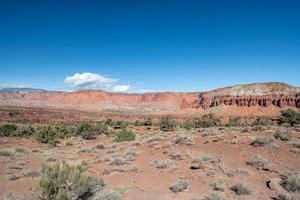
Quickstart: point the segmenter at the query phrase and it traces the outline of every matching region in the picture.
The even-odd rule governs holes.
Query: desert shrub
[[[79,135],[84,139],[91,139],[95,138],[95,134],[96,135],[93,129],[93,126],[89,123],[82,123],[82,125],[81,123],[77,129],[77,135]]]
[[[275,138],[283,141],[288,141],[292,138],[290,136],[287,132],[279,131],[281,130],[277,131],[276,132],[274,135]]]
[[[57,136],[54,130],[49,126],[45,126],[39,129],[35,132],[35,138],[38,142],[42,143],[46,143],[54,145],[56,145],[57,142],[56,139]]]
[[[197,120],[195,123],[195,128],[205,128],[212,127],[220,125],[220,121],[221,122],[219,118],[212,113],[208,113],[210,114],[206,114],[202,116],[201,120]]]
[[[142,126],[144,123],[138,120],[137,119],[134,123],[133,121],[133,126]]]
[[[224,179],[221,179],[217,180],[213,185],[213,189],[219,191],[224,191],[226,186],[226,183]]]
[[[95,195],[95,197],[93,197],[93,200],[121,200],[121,196],[120,193],[107,187],[105,187],[105,188]]]
[[[171,155],[169,155],[172,160],[178,160],[176,161],[181,160],[183,159],[183,155],[180,153],[182,152],[176,151],[173,152],[169,154]]]
[[[175,121],[173,118],[172,118],[168,116],[166,117],[162,117],[159,122],[160,129],[164,131],[171,130],[175,129],[177,125],[176,119]]]
[[[300,124],[300,112],[298,112],[292,109],[287,109],[286,111],[282,111],[281,114],[279,121],[279,125],[280,124],[286,123],[292,126],[295,126]]]
[[[203,200],[225,200],[225,198],[220,195],[220,194],[216,192],[212,192],[209,196],[204,197]]]
[[[152,126],[153,124],[153,122],[151,118],[147,118],[143,123],[144,126]]]
[[[263,147],[268,145],[272,145],[270,144],[274,143],[274,139],[266,137],[258,137],[254,139],[251,144],[252,145],[256,147]]]
[[[242,125],[240,121],[240,117],[230,117],[228,123],[227,122],[226,126],[231,127],[237,127]]]
[[[155,160],[154,162],[154,166],[155,164],[156,168],[160,169],[164,169],[168,168],[172,165],[172,161],[167,159],[168,160]]]
[[[126,163],[126,160],[122,158],[111,158],[111,163],[109,164],[114,165],[122,165]]]
[[[4,125],[0,126],[0,136],[5,137],[12,136],[17,129],[17,126],[13,124],[2,124]]]
[[[35,131],[35,129],[31,126],[23,126],[25,127],[21,127],[19,128],[15,131],[13,136],[20,137],[27,137],[33,135],[34,135]]]
[[[72,136],[75,136],[76,134],[75,127],[68,127],[68,126],[64,124],[59,124],[61,125],[56,125],[55,128],[56,133],[59,138],[63,139],[68,138]]]
[[[119,132],[117,134],[114,140],[115,142],[119,142],[130,141],[135,140],[135,133],[134,133],[130,130],[122,129],[124,130],[122,130]]]
[[[179,135],[177,136],[173,139],[173,143],[176,144],[184,144],[188,146],[194,145],[195,143],[194,139],[183,135]]]
[[[264,168],[268,161],[268,160],[258,155],[254,155],[256,156],[251,157],[247,163],[250,165],[251,165],[257,168]]]
[[[248,195],[252,193],[252,192],[247,185],[244,185],[243,183],[239,183],[237,184],[232,187],[231,186],[231,190],[235,192],[236,195]]]
[[[195,125],[193,121],[189,120],[185,121],[184,123],[182,123],[181,127],[187,129],[185,130],[190,130],[195,127]]]
[[[283,178],[283,179],[281,183],[284,188],[288,191],[293,192],[299,192],[300,190],[300,175],[298,174],[289,174],[287,175]]]
[[[7,174],[6,177],[6,179],[11,181],[18,180],[20,177],[14,174]]]
[[[265,117],[259,117],[250,125],[255,126],[266,126],[271,124],[269,123],[271,123],[269,119]]]
[[[299,200],[300,198],[300,193],[296,193],[294,194],[288,194],[290,195],[284,194],[279,194],[276,198],[275,196],[274,200]]]
[[[75,166],[71,166],[64,162],[63,163],[52,165],[43,165],[40,179],[38,181],[36,188],[36,192],[40,199],[45,200],[58,200],[81,199],[89,194],[91,187],[89,178],[87,178],[85,174],[86,168],[81,165]]]
[[[6,157],[10,157],[14,155],[14,152],[10,150],[4,149],[0,149],[0,156]]]
[[[183,179],[181,179],[178,181],[173,185],[169,187],[174,193],[181,192],[188,188],[188,184],[187,180]]]
[[[116,122],[114,126],[120,128],[124,129],[128,127],[130,124],[130,122],[126,121],[120,121],[120,120]]]
[[[105,124],[109,126],[112,126],[113,124],[113,120],[111,118],[107,118],[109,119],[106,119]]]

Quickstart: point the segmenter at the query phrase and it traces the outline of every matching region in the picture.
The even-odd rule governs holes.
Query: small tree
[[[287,109],[286,111],[282,111],[281,114],[279,121],[280,124],[286,123],[292,126],[299,125],[300,123],[300,112],[298,112],[292,109]]]
[[[171,117],[167,116],[168,117],[163,117],[161,118],[159,123],[160,127],[161,130],[165,131],[170,130],[174,130],[172,129],[176,128],[177,122],[173,119]]]

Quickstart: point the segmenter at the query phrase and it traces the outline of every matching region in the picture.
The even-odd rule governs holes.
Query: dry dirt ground
[[[257,131],[241,128],[215,128],[191,130],[178,129],[174,131],[162,132],[156,127],[131,127],[137,136],[135,141],[118,143],[114,143],[112,137],[102,136],[92,140],[84,140],[78,137],[61,140],[59,145],[55,147],[37,143],[33,138],[0,138],[0,149],[11,151],[10,155],[0,155],[0,199],[4,199],[7,194],[12,193],[22,199],[28,199],[34,190],[35,184],[38,178],[42,163],[51,163],[63,160],[72,164],[83,163],[88,166],[88,175],[97,178],[101,178],[111,187],[122,193],[122,200],[141,200],[202,199],[210,194],[215,190],[219,190],[220,195],[227,199],[270,199],[283,192],[281,187],[269,188],[267,183],[270,179],[278,178],[287,173],[300,173],[300,156],[299,151],[292,151],[292,144],[300,141],[300,133],[293,130],[289,131],[293,139],[289,141],[282,141],[274,139],[274,142],[263,147],[256,147],[250,144],[256,136],[272,137],[277,128],[272,127],[267,130]],[[244,183],[251,191],[251,195],[236,195],[230,188],[238,183]],[[268,160],[264,167],[256,167],[248,164],[249,158],[258,155]],[[187,188],[180,192],[174,192],[169,188],[179,180],[183,180],[187,184]],[[214,187],[214,183],[222,183],[218,188]]]

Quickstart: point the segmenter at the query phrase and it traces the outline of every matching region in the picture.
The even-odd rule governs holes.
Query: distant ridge
[[[99,112],[126,113],[143,114],[147,113],[156,114],[161,114],[165,113],[177,115],[185,115],[213,112],[225,115],[265,115],[274,116],[280,114],[280,110],[288,108],[300,109],[300,88],[283,83],[277,82],[271,82],[267,83],[258,83],[238,85],[226,87],[204,92],[157,92],[137,94],[131,93],[116,93],[97,90],[83,90],[71,92],[59,92],[40,89],[24,88],[6,88],[0,89],[0,106],[25,107],[54,108]]]
[[[58,91],[53,91],[41,89],[29,88],[0,88],[0,93],[51,93],[56,92]]]

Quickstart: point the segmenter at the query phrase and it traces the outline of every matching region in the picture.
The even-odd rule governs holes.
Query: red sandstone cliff
[[[257,109],[273,107],[271,110],[278,110],[286,107],[290,107],[300,109],[300,88],[291,86],[283,83],[255,83],[257,84],[239,85],[205,92],[185,93],[173,92],[134,94],[111,93],[102,91],[89,90],[74,92],[59,92],[55,93],[51,92],[31,93],[0,93],[0,106],[14,106],[37,107],[72,109],[92,111],[120,111],[143,113],[167,112],[175,113],[179,113],[185,110],[193,110],[200,113],[203,109],[209,109],[221,106],[242,108],[251,109],[251,113],[255,113]],[[238,112],[245,112],[240,108]]]

